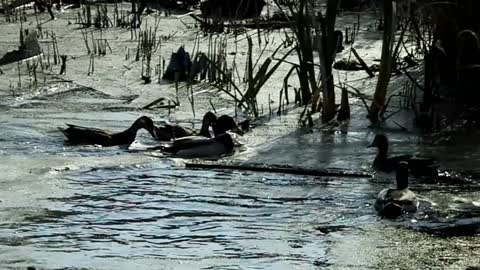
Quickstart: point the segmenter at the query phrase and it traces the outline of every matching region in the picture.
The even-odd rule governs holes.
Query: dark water
[[[366,223],[372,223],[371,208],[367,204],[374,194],[364,179],[338,179],[332,182],[327,179],[294,177],[282,175],[211,171],[194,171],[159,165],[145,165],[125,168],[101,168],[70,173],[65,176],[71,196],[60,198],[46,198],[50,203],[50,209],[42,209],[33,216],[27,215],[21,223],[2,226],[2,235],[14,235],[34,250],[64,253],[65,258],[71,258],[71,266],[80,266],[84,263],[76,260],[77,253],[90,257],[113,261],[117,258],[157,258],[175,260],[208,260],[215,266],[219,261],[224,269],[251,265],[259,269],[297,266],[303,268],[314,267],[316,261],[325,259],[329,240],[324,234],[342,231],[355,232]],[[367,192],[355,192],[358,188],[367,189]],[[341,190],[343,195],[340,199],[335,194]]]
[[[423,184],[414,181],[412,187],[422,199],[422,210],[416,215],[394,221],[382,220],[375,215],[372,205],[379,190],[391,184],[391,177],[378,175],[374,178],[346,178],[305,177],[280,174],[186,169],[180,160],[152,157],[146,152],[131,152],[117,148],[100,148],[91,146],[67,147],[62,144],[63,139],[56,127],[61,126],[68,116],[60,115],[58,119],[51,115],[36,119],[25,117],[1,117],[0,146],[0,168],[6,176],[0,180],[0,269],[24,269],[28,266],[35,266],[39,269],[385,269],[395,265],[400,269],[460,269],[479,264],[480,240],[474,236],[445,237],[435,233],[455,224],[452,220],[459,218],[468,224],[478,224],[478,207],[471,202],[478,202],[479,188],[474,186]],[[137,116],[127,114],[108,115],[112,129],[120,129]],[[147,140],[147,134],[141,133],[138,139]],[[70,121],[84,123],[81,117]],[[115,117],[128,120],[114,121]],[[91,120],[91,126],[99,123]],[[343,164],[349,164],[347,156]]]

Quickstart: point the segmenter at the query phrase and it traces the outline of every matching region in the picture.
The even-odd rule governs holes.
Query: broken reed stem
[[[89,76],[94,73],[94,56],[95,56],[94,54],[90,54],[90,60],[88,69],[88,73],[87,75]]]
[[[216,108],[215,107],[211,99],[209,99],[210,106],[211,106],[213,111],[214,111],[215,114],[217,114]]]
[[[18,84],[18,89],[21,89],[21,78],[20,63],[22,62],[18,61],[17,64],[18,78],[18,82],[17,86]]]
[[[191,105],[193,116],[194,119],[195,117],[195,104],[194,97],[193,86],[190,85],[189,87],[190,89],[190,95],[189,100]]]

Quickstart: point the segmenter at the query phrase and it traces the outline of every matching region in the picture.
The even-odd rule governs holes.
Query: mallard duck
[[[155,138],[156,136],[152,119],[146,116],[142,116],[135,121],[127,130],[117,133],[109,133],[103,130],[95,128],[84,127],[70,124],[65,124],[69,127],[65,129],[61,128],[57,128],[66,136],[68,144],[96,144],[104,146],[129,145],[134,141],[138,130],[144,128]]]
[[[195,136],[197,135],[205,137],[211,137],[209,130],[209,127],[213,125],[218,120],[215,114],[211,112],[207,112],[204,116],[202,120],[202,126],[198,134],[195,130],[178,125],[174,124],[168,124],[168,123],[158,127],[155,127],[155,131],[157,136],[157,140],[164,141],[168,141],[172,139],[185,137],[190,136]]]
[[[373,162],[373,167],[378,170],[388,173],[394,171],[398,163],[404,161],[408,162],[408,166],[412,175],[421,176],[431,176],[435,177],[438,173],[437,169],[438,165],[437,165],[432,158],[416,157],[412,155],[403,155],[391,157],[388,157],[388,150],[389,144],[388,140],[386,136],[382,134],[377,134],[372,143],[367,147],[377,147],[378,151],[376,156]]]
[[[396,182],[397,186],[396,189],[385,189],[380,192],[377,197],[374,207],[378,214],[385,217],[390,218],[395,218],[405,213],[411,213],[416,212],[418,207],[419,203],[416,197],[415,193],[408,189],[408,173],[409,175],[408,162],[402,161],[397,165],[396,172]]]
[[[227,115],[222,115],[217,119],[216,115],[211,112],[207,112],[204,116],[202,122],[202,126],[198,134],[195,130],[183,127],[179,125],[167,124],[156,128],[157,139],[161,141],[168,141],[172,139],[195,136],[199,136],[208,138],[212,137],[210,133],[209,128],[211,126],[213,130],[215,136],[222,134],[228,131],[231,131],[241,135],[243,135],[242,129],[238,126],[233,118]]]
[[[217,136],[221,134],[223,134],[228,131],[231,131],[236,133],[240,135],[244,135],[242,130],[237,124],[233,118],[227,115],[221,115],[212,126],[213,131],[215,136]]]
[[[231,152],[234,148],[234,143],[232,138],[230,134],[225,133],[217,136],[213,138],[209,138],[197,136],[181,138],[173,140],[172,142],[162,146],[151,148],[152,150],[159,149],[163,152],[169,153],[174,155],[178,157],[187,158],[212,157],[216,157]]]

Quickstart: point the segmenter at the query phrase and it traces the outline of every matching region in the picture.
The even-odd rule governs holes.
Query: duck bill
[[[376,144],[373,143],[369,145],[368,144],[367,148],[372,148],[376,147]]]

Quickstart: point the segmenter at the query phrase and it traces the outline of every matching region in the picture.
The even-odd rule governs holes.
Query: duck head
[[[135,121],[129,129],[131,132],[135,133],[140,129],[144,128],[145,129],[150,133],[152,137],[156,138],[157,136],[155,131],[155,127],[153,121],[150,117],[144,116],[142,116]]]
[[[200,135],[207,137],[211,137],[209,130],[210,125],[211,126],[213,127],[215,124],[217,120],[217,117],[213,112],[209,111],[204,116],[202,120],[202,126],[200,131]]]
[[[374,139],[373,142],[367,147],[370,148],[374,147],[378,148],[379,152],[379,153],[383,153],[386,154],[388,150],[388,146],[389,144],[388,140],[386,136],[382,134],[377,134]]]
[[[221,115],[217,120],[214,126],[213,127],[214,134],[217,136],[226,132],[227,131],[231,131],[236,133],[240,135],[243,135],[244,133],[240,127],[238,126],[233,118],[227,115]]]
[[[396,174],[397,190],[402,190],[408,188],[409,164],[405,161],[401,161],[403,162],[399,162],[396,167]]]

